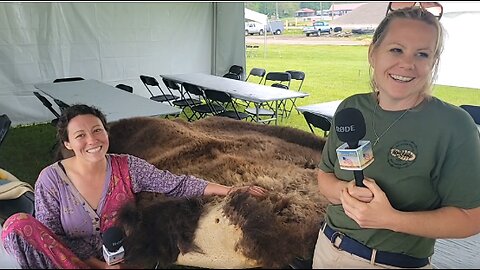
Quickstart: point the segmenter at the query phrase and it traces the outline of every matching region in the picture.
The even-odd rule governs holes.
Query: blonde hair
[[[389,29],[389,27],[392,21],[397,18],[411,19],[425,22],[426,24],[434,26],[437,31],[437,36],[436,45],[433,56],[434,60],[430,77],[424,88],[424,95],[431,95],[433,84],[437,77],[438,73],[438,67],[440,59],[440,56],[443,50],[444,38],[444,31],[443,27],[437,18],[429,12],[417,6],[407,8],[401,9],[389,12],[376,29],[371,43],[369,47],[369,56],[383,41]],[[372,88],[372,91],[376,91],[377,87],[372,72],[373,68],[370,63],[370,84]]]

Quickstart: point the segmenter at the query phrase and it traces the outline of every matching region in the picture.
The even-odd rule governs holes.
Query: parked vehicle
[[[265,32],[265,25],[262,24],[257,22],[245,22],[245,35],[252,35],[256,34],[263,35]]]
[[[317,21],[312,24],[312,26],[307,26],[303,28],[303,32],[307,37],[311,35],[321,35],[322,33],[326,33],[330,34],[332,30],[328,22]]]
[[[245,35],[252,35],[256,34],[260,35],[264,35],[265,31],[268,33],[269,32],[275,34],[273,35],[278,35],[282,34],[284,30],[284,26],[282,21],[269,21],[267,25],[262,24],[257,22],[245,22]]]
[[[278,20],[279,21],[269,21],[267,25],[267,32],[270,32],[274,34],[275,35],[279,35],[283,33],[284,29],[284,25],[282,21]]]
[[[351,30],[353,31],[350,31],[354,34],[373,34],[375,30],[375,28],[369,27],[365,27],[361,28],[357,28]]]

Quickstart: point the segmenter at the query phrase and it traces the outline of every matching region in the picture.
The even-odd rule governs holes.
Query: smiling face
[[[374,71],[373,77],[378,91],[380,91],[379,97],[381,102],[385,102],[391,104],[401,104],[412,106],[419,94],[429,91],[435,59],[435,53],[437,38],[437,32],[435,27],[419,20],[403,18],[397,18],[392,20],[388,27],[388,31],[382,41],[378,46],[370,48],[369,55],[369,61]]]
[[[67,127],[68,135],[68,141],[64,141],[64,144],[67,149],[74,151],[76,158],[82,158],[88,161],[95,162],[104,159],[109,146],[109,141],[107,132],[104,127],[101,120],[95,116],[90,114],[85,114],[76,116],[70,120]]]

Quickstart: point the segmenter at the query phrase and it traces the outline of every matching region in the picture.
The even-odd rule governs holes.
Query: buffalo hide
[[[257,261],[260,266],[276,268],[285,266],[297,257],[309,258],[312,253],[327,202],[319,193],[316,183],[317,165],[320,161],[324,140],[310,133],[288,127],[271,126],[216,117],[211,117],[193,122],[187,122],[181,119],[168,120],[142,117],[117,121],[110,125],[110,153],[128,153],[144,159],[163,170],[168,170],[176,174],[189,174],[214,182],[230,186],[259,185],[270,191],[265,198],[253,197],[246,193],[235,193],[223,198],[208,198],[200,203],[190,201],[185,204],[193,206],[187,218],[192,226],[196,225],[202,209],[220,201],[224,204],[223,213],[232,224],[241,228],[242,236],[236,245],[245,257]],[[146,193],[138,195],[136,209],[124,212],[122,222],[128,223],[130,239],[135,237],[138,247],[147,245],[136,234],[154,235],[160,233],[154,230],[164,230],[157,226],[135,230],[135,222],[141,223],[142,215],[148,215],[148,211],[156,211],[158,219],[165,220],[184,225],[167,227],[172,230],[183,230],[187,237],[171,237],[173,244],[180,250],[167,252],[172,259],[180,252],[200,252],[192,241],[193,229],[184,227],[185,221],[175,221],[170,212],[160,213],[161,205],[154,205],[155,197],[160,202],[160,197]],[[162,260],[162,256],[157,253],[161,251],[159,248],[149,251],[139,249],[135,254],[138,260],[144,259],[150,262]],[[174,262],[164,257],[159,265],[167,265]],[[144,210],[153,206],[155,210]],[[170,235],[180,235],[177,231]],[[152,240],[144,236],[145,241]]]

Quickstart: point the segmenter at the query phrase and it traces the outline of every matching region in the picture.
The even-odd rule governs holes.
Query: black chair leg
[[[192,114],[189,118],[187,115],[187,121],[191,122],[191,121],[195,120],[194,117],[195,117],[197,121],[199,118],[197,115],[198,114],[194,111],[192,111]]]
[[[185,110],[186,108],[185,106],[183,109],[182,107],[182,112],[188,120],[189,117],[186,112]]]
[[[297,109],[296,103],[295,105],[296,99],[291,99],[290,101],[292,102],[292,106],[291,104],[290,109],[287,110],[286,115],[287,119],[290,116],[293,109],[293,108]],[[301,113],[297,110],[297,113],[299,114]]]

